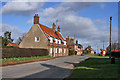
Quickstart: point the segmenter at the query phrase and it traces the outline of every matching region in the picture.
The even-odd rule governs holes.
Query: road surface
[[[70,74],[72,70],[74,65],[90,57],[90,55],[86,55],[88,56],[73,56],[65,57],[61,57],[54,59],[46,61],[42,61],[29,63],[22,64],[11,66],[7,66],[2,68],[2,78],[65,78]]]

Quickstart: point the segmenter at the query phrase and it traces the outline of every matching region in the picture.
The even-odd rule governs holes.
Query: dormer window
[[[58,40],[56,38],[55,41],[56,45],[58,42]]]
[[[39,42],[40,41],[40,37],[35,37],[35,42]]]
[[[59,44],[61,44],[61,40],[59,40]]]
[[[53,38],[52,37],[48,38],[50,39],[50,43],[53,43]]]
[[[64,41],[64,45],[66,45],[66,41]]]

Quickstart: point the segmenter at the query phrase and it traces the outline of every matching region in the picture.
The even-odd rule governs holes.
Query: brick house
[[[104,56],[106,55],[106,51],[104,49],[100,49],[103,57]]]
[[[34,19],[34,23],[30,30],[29,31],[26,35],[25,37],[22,41],[19,46],[21,48],[37,48],[48,49],[49,53],[49,55],[54,57],[59,56],[66,56],[68,55],[68,51],[66,39],[65,41],[61,33],[60,32],[60,26],[57,27],[57,32],[56,30],[56,26],[53,22],[52,28],[50,28],[46,26],[39,23],[39,18],[38,14],[35,14]]]
[[[77,50],[77,55],[82,55],[83,51],[83,46],[80,44],[78,44],[78,40],[76,40],[75,49],[76,52]]]
[[[69,40],[69,36],[66,36],[66,40],[68,49],[74,51],[75,50],[74,46],[75,46],[74,42],[74,38],[70,38]]]
[[[89,47],[85,48],[85,51],[92,54],[95,54],[95,51],[90,47],[92,46],[87,46]]]

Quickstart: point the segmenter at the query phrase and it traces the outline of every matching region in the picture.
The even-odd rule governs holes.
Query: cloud
[[[99,5],[101,9],[104,9],[105,5],[105,3],[104,5],[103,3]]]
[[[5,4],[2,8],[2,13],[5,14],[16,14],[19,15],[17,14],[29,15],[34,13],[38,11],[40,7],[42,7],[44,3],[32,2],[9,2]]]
[[[61,32],[65,38],[67,36],[73,37],[75,33],[76,39],[79,39],[81,44],[85,47],[88,47],[86,46],[90,45],[95,49],[96,49],[96,45],[98,45],[100,49],[101,47],[102,49],[103,43],[102,45],[102,41],[105,41],[106,45],[106,47],[108,46],[109,38],[109,33],[108,28],[109,26],[98,27],[97,24],[102,25],[106,24],[106,19],[100,20],[102,19],[96,19],[98,20],[94,21],[91,19],[87,17],[84,17],[76,15],[77,13],[77,11],[73,9],[71,9],[71,5],[74,5],[71,3],[69,7],[68,4],[65,8],[65,6],[63,8],[63,4],[66,5],[68,3],[64,3],[62,4],[58,7],[53,8],[53,7],[46,8],[42,11],[39,13],[40,17],[40,23],[43,23],[47,25],[52,26],[52,23],[56,21],[57,19],[58,21],[57,26],[60,25],[61,31]],[[117,39],[117,33],[115,31],[111,32],[116,36],[111,37],[114,39]],[[76,6],[77,8],[77,3]],[[87,8],[86,6],[85,8]],[[92,7],[92,4],[91,5]]]
[[[40,13],[41,19],[40,17],[40,22],[44,23],[48,25],[53,25],[51,24],[57,20],[58,20],[58,25],[60,25],[61,29],[61,31],[64,35],[64,37],[68,35],[71,36],[73,36],[75,34],[78,39],[80,36],[80,38],[95,39],[102,39],[103,36],[104,38],[108,35],[103,32],[100,32],[94,23],[91,19],[86,17],[76,16],[74,10],[72,10],[67,7],[68,8],[62,7],[55,8],[49,7],[51,8],[47,8]]]
[[[4,36],[4,34],[6,31],[10,31],[11,32],[11,36],[13,40],[14,38],[14,43],[20,36],[24,36],[22,35],[26,33],[24,30],[20,30],[17,26],[13,26],[6,24],[2,24],[2,27],[1,26],[0,28],[2,28],[2,34],[1,32],[0,35]]]
[[[111,27],[107,26],[102,26],[104,27],[100,27],[100,29],[105,31],[109,29]]]
[[[105,20],[107,19],[96,19],[95,22],[96,25],[105,25],[107,21]]]
[[[28,20],[25,25],[28,25],[33,23],[33,20]]]
[[[65,2],[60,5],[60,6],[64,7],[68,7],[72,9],[73,10],[77,11],[81,11],[81,9],[87,8],[91,7],[94,3],[90,2]]]

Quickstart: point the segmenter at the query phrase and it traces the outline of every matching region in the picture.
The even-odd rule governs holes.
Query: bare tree
[[[26,35],[26,34],[25,32],[22,36],[17,39],[16,43],[19,44],[20,44]]]

